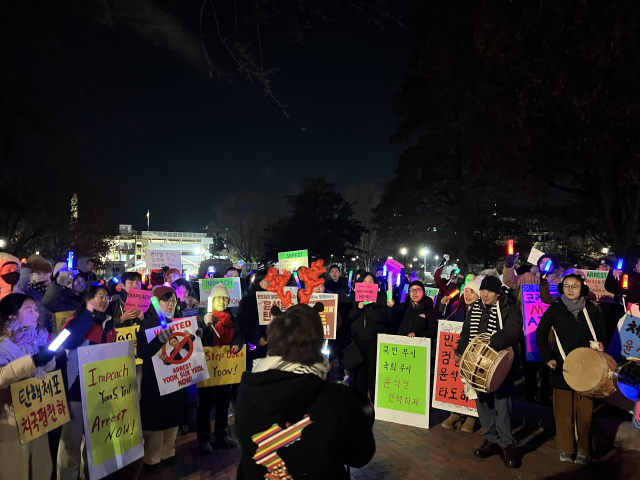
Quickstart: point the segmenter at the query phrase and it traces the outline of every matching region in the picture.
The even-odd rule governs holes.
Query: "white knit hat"
[[[212,290],[211,296],[212,298],[221,297],[225,297],[230,298],[230,296],[228,292],[228,289],[222,284],[217,284]]]
[[[481,283],[479,279],[474,279],[474,280],[467,282],[464,287],[465,289],[468,288],[475,292],[479,297],[480,295],[480,287]]]

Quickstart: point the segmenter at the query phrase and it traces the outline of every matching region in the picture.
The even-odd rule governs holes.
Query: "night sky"
[[[265,97],[261,86],[236,75],[232,82],[210,78],[179,52],[157,46],[147,39],[106,30],[88,43],[79,42],[65,52],[79,82],[51,78],[49,97],[61,119],[81,134],[91,168],[108,186],[114,197],[114,219],[118,223],[133,224],[134,229],[146,229],[146,211],[151,210],[151,230],[200,230],[210,218],[211,205],[243,188],[261,193],[281,211],[283,202],[272,199],[299,191],[302,176],[325,176],[341,188],[352,182],[374,182],[382,186],[394,173],[400,148],[387,143],[395,124],[390,98],[399,89],[402,71],[406,69],[411,39],[411,1],[391,1],[392,12],[402,17],[406,30],[391,21],[384,24],[384,29],[367,22],[364,16],[353,11],[330,23],[318,22],[307,34],[303,44],[292,43],[284,32],[263,35],[264,64],[281,69],[272,76],[272,88],[279,101],[287,105],[288,119],[273,100]],[[222,50],[213,48],[212,53],[231,72],[232,67]]]

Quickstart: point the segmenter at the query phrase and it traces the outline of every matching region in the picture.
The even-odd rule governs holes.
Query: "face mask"
[[[14,286],[18,283],[19,279],[19,273],[17,272],[9,272],[11,273],[7,273],[0,275],[0,277],[5,283],[13,287]]]
[[[163,315],[166,320],[172,320],[173,317],[175,312],[169,313],[167,313],[163,311]]]

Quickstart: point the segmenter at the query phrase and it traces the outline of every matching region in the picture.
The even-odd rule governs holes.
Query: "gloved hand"
[[[157,337],[162,343],[166,343],[168,341],[172,334],[172,330],[169,328],[161,330],[161,331],[157,336]]]
[[[58,275],[56,279],[56,283],[61,286],[66,287],[71,283],[72,277],[72,273],[66,270],[62,270],[58,272]]]
[[[42,367],[49,363],[55,356],[55,352],[50,351],[46,346],[40,346],[38,352],[32,356],[32,360],[37,367]]]
[[[505,260],[507,268],[513,268],[514,265],[517,259],[517,254],[506,255],[506,260]]]
[[[201,339],[203,335],[203,330],[202,328],[198,328],[196,331],[196,336],[200,337]]]

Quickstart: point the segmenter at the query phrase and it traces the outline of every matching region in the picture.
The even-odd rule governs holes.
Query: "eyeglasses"
[[[419,289],[421,288],[413,288],[409,289],[409,292],[412,293],[417,293],[423,290]]]
[[[110,302],[111,298],[110,296],[106,296],[101,294],[95,296],[98,300],[103,301]]]
[[[175,305],[177,302],[178,301],[174,298],[172,298],[172,299],[164,301],[165,300],[160,300],[164,303],[171,304]]]
[[[568,290],[576,290],[580,288],[582,286],[579,284],[567,284],[563,286],[563,289]]]

